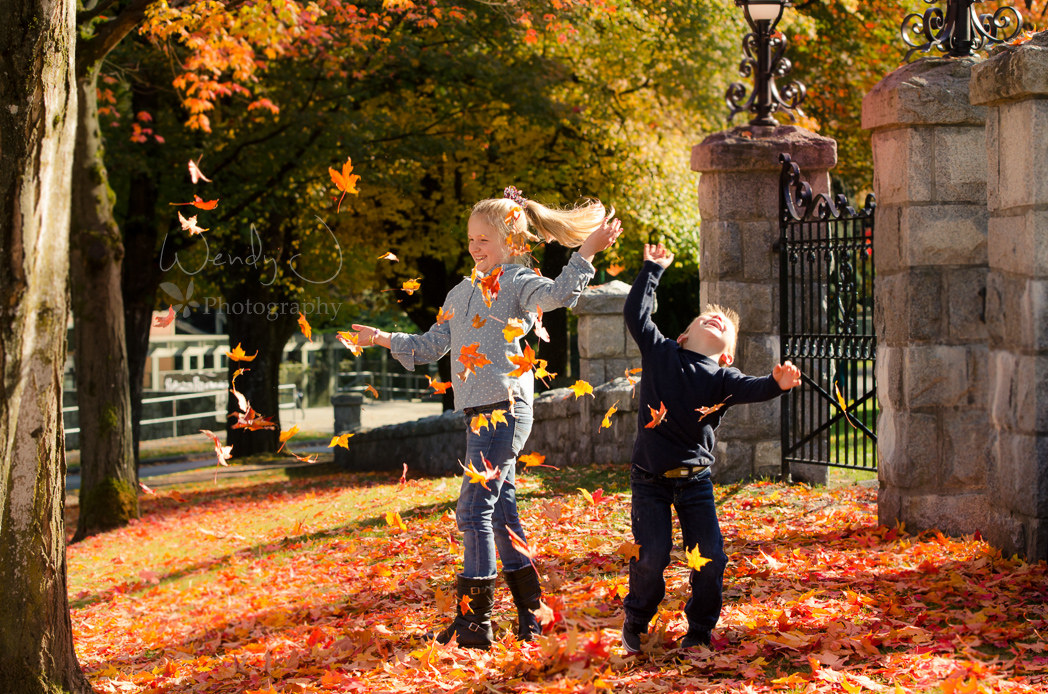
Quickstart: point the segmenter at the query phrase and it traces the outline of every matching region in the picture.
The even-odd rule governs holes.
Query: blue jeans
[[[511,413],[506,411],[507,424],[490,425],[476,434],[467,429],[467,445],[465,465],[483,471],[485,467],[482,456],[500,473],[497,478],[487,481],[487,489],[479,482],[471,483],[468,476],[464,475],[456,512],[457,526],[464,535],[464,564],[462,575],[468,578],[492,578],[497,575],[496,549],[506,572],[530,566],[531,561],[514,548],[509,534],[510,530],[526,542],[526,538],[517,512],[515,480],[516,456],[522,449],[531,431],[533,418],[531,404],[521,400],[515,400]],[[487,415],[491,408],[477,408]]]
[[[690,572],[691,595],[684,609],[691,634],[709,634],[718,621],[722,605],[723,575],[727,561],[717,515],[712,483],[708,473],[690,478],[670,479],[632,467],[630,475],[632,496],[631,519],[634,541],[640,545],[639,557],[631,561],[629,567],[629,591],[624,603],[627,623],[637,632],[644,632],[665,595],[666,586],[663,573],[669,564],[673,540],[673,527],[671,509],[675,509],[681,525],[685,550],[691,550],[698,544],[702,556],[712,560],[699,570]]]

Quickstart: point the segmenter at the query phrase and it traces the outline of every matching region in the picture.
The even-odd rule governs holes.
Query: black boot
[[[542,627],[533,611],[541,608],[541,591],[538,574],[534,566],[530,565],[520,569],[504,572],[505,579],[511,591],[518,613],[518,623],[517,636],[519,640],[530,641],[542,633]]]
[[[457,581],[457,591],[458,599],[455,605],[456,615],[452,623],[436,636],[438,643],[445,644],[455,637],[459,646],[463,647],[483,649],[489,648],[493,639],[493,633],[490,619],[493,607],[495,578],[469,578],[459,575]],[[469,598],[467,610],[463,615],[462,604],[464,595]]]

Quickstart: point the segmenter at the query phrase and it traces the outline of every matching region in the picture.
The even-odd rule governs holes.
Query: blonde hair
[[[476,203],[471,211],[471,218],[478,218],[486,223],[499,234],[500,239],[514,250],[510,262],[527,263],[530,258],[529,254],[523,251],[528,241],[554,240],[566,247],[578,247],[591,234],[602,226],[608,215],[603,204],[593,198],[572,208],[559,209],[551,208],[529,199],[523,199],[522,204],[508,198],[490,198]],[[529,229],[529,224],[537,231],[538,236]]]
[[[739,330],[740,324],[740,318],[738,313],[732,309],[724,307],[718,304],[707,304],[700,315],[696,317],[696,320],[703,315],[708,315],[714,313],[720,313],[731,323],[734,329],[732,342],[727,353],[734,358]]]

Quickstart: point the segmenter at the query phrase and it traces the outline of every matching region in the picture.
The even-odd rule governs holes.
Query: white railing
[[[171,415],[140,420],[141,441],[178,436],[178,422],[201,419],[212,417],[218,420],[223,420],[227,417],[226,400],[230,391],[223,389],[189,393],[182,393],[142,399],[143,411],[147,405],[171,403]],[[213,409],[179,414],[177,404],[190,400],[198,400],[213,397],[215,402]],[[279,409],[295,409],[294,394],[295,384],[278,385],[278,391],[290,391],[292,399],[288,402],[279,402]],[[150,425],[161,425],[171,423],[170,434],[156,435],[156,429]],[[64,431],[65,435],[80,434],[80,427],[68,427]],[[79,412],[78,405],[62,408],[63,418],[66,413]]]

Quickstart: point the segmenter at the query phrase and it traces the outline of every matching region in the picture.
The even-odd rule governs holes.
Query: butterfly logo
[[[184,295],[178,286],[170,282],[161,283],[160,287],[172,300],[172,304],[173,310],[177,313],[181,310],[182,318],[187,318],[190,314],[190,308],[197,308],[200,306],[199,302],[192,300],[193,290],[194,292],[193,281],[191,279]]]

